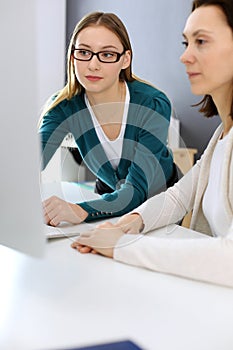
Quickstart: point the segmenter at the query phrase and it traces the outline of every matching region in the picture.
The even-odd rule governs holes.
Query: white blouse
[[[130,98],[129,90],[127,85],[125,82],[126,91],[126,95],[124,105],[123,117],[122,120],[120,133],[116,139],[112,140],[109,139],[104,132],[99,122],[94,113],[94,112],[86,95],[84,96],[87,107],[91,115],[92,119],[97,135],[102,146],[108,159],[110,162],[113,168],[116,170],[119,164],[121,157],[122,152],[123,144],[125,129],[127,121],[128,110],[129,106]]]
[[[224,166],[223,160],[223,156],[227,140],[227,136],[223,137],[225,138],[219,140],[215,148],[211,162],[209,176],[208,185],[204,194],[202,205],[203,207],[203,212],[210,226],[213,236],[221,236],[226,235],[229,229],[231,223],[227,214],[225,201],[221,190],[222,176],[222,170]]]

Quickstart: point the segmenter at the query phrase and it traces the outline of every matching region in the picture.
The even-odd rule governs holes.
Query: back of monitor
[[[0,30],[2,34],[0,62],[1,72],[1,83],[0,87],[1,105],[0,112],[1,116],[0,139],[0,199],[1,203],[0,216],[0,243],[9,247],[34,256],[42,256],[45,245],[45,238],[43,232],[43,225],[39,181],[40,157],[39,141],[37,134],[37,79],[36,48],[35,6],[34,2],[12,0],[11,2],[0,2],[0,11],[1,15]],[[27,15],[24,14],[27,7]]]

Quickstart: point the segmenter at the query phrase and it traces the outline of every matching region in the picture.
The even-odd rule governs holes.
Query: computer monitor
[[[37,75],[36,52],[35,3],[28,1],[1,2],[0,9],[1,14],[0,31],[2,33],[0,58],[1,80],[0,93],[1,99],[0,156],[0,196],[1,200],[0,219],[0,244],[8,246],[21,252],[35,256],[42,256],[45,248],[45,236],[43,230],[42,209],[39,184],[40,154],[40,147],[37,132]],[[27,10],[27,15],[23,12]]]

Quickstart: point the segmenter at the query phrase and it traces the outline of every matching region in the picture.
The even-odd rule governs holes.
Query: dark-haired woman
[[[198,95],[204,95],[201,111],[208,117],[218,114],[222,122],[214,134],[201,158],[193,168],[176,184],[165,192],[151,198],[131,213],[122,217],[115,226],[109,223],[105,224],[93,231],[85,233],[72,246],[82,252],[95,251],[125,263],[145,267],[153,270],[205,281],[221,284],[233,287],[233,127],[233,0],[194,0],[192,11],[187,20],[183,34],[185,50],[181,57],[181,61],[185,65],[192,92]],[[200,238],[188,239],[189,235],[185,239],[165,238],[158,238],[150,236],[139,235],[140,230],[144,234],[151,230],[174,223],[181,219],[185,214],[192,210],[191,229],[203,233]]]

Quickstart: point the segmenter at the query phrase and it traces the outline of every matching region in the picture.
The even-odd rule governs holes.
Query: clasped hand
[[[71,247],[77,249],[81,253],[98,253],[106,256],[112,258],[114,253],[114,249],[117,244],[118,240],[126,233],[139,233],[142,227],[142,219],[140,215],[136,214],[132,214],[130,215],[126,215],[119,219],[117,223],[113,224],[109,222],[105,222],[99,225],[94,229],[87,232],[83,233],[72,243]]]
[[[102,254],[108,257],[113,257],[113,251],[115,246],[117,242],[121,237],[124,233],[120,228],[116,226],[109,222],[106,222],[100,225],[99,225],[94,229],[84,233],[82,233],[76,241],[72,243],[71,247],[76,249],[82,253],[89,253],[89,252]]]

